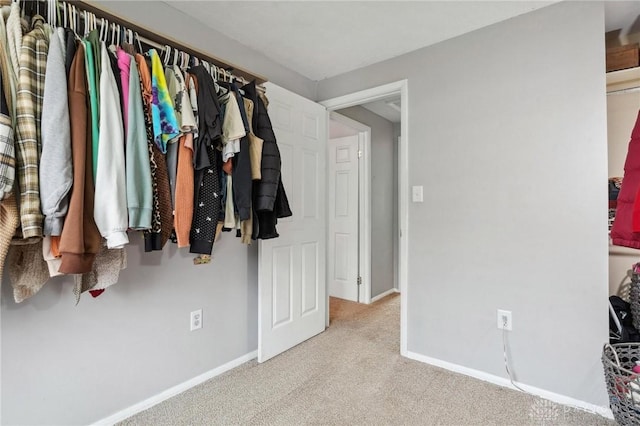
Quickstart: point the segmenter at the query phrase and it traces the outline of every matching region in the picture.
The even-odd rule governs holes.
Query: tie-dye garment
[[[165,78],[163,67],[158,54],[155,49],[149,49],[149,55],[151,59],[152,71],[152,93],[153,97],[152,106],[152,117],[154,136],[154,141],[162,153],[166,153],[166,146],[169,141],[179,136],[179,127],[171,97],[168,90]]]

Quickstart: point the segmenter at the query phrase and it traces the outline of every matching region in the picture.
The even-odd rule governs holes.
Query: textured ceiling
[[[406,53],[548,5],[555,1],[524,1],[366,1],[362,2],[342,1],[307,1],[285,2],[263,1],[165,1],[171,6],[212,28],[249,47],[262,52],[273,60],[315,81],[321,80]]]

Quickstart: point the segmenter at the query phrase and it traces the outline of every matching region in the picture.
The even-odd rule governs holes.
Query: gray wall
[[[91,2],[100,8],[111,12],[143,27],[155,30],[159,33],[223,60],[228,63],[265,77],[271,82],[313,100],[315,93],[316,83],[301,75],[275,62],[259,51],[254,50],[242,44],[186,15],[179,10],[179,2],[175,8],[158,1],[135,1],[102,0]],[[249,25],[252,20],[260,17],[220,17],[220,19],[237,19],[239,25]]]
[[[402,57],[320,83],[318,99],[325,99],[404,78],[409,78],[409,185],[425,185],[425,203],[409,205],[409,351],[503,376],[501,336],[495,327],[497,308],[513,310],[514,330],[509,335],[513,368],[520,382],[606,406],[599,355],[607,336],[607,271],[606,206],[606,145],[603,19],[602,4],[564,2]],[[215,249],[212,266],[191,266],[191,255],[173,250],[141,256],[140,240],[133,236],[128,269],[122,273],[121,282],[95,301],[86,296],[76,308],[68,279],[51,281],[38,296],[18,307],[12,302],[8,281],[3,279],[1,314],[2,340],[2,424],[84,424],[97,420],[256,349],[257,317],[256,248],[244,249],[235,238],[226,235]],[[291,90],[312,97],[314,85],[258,53],[240,49],[196,23],[184,20],[161,4],[99,2],[110,9],[248,68]],[[188,332],[189,311],[204,308],[204,330]]]
[[[130,232],[131,244],[128,249],[128,268],[121,272],[120,281],[95,300],[87,293],[76,307],[70,278],[52,279],[35,297],[18,305],[14,304],[9,279],[2,281],[2,413],[1,424],[56,424],[61,425],[90,424],[257,349],[257,245],[246,248],[229,232],[214,246],[213,264],[194,266],[186,248],[178,251],[172,242],[162,253],[143,253],[141,237]],[[189,332],[190,311],[203,308],[203,329]]]
[[[337,111],[337,112],[370,127],[371,131],[371,298],[393,288],[394,282],[393,259],[394,235],[394,209],[393,198],[397,187],[393,164],[393,123],[378,115],[360,106],[355,106]]]
[[[88,295],[75,307],[69,278],[52,280],[30,301],[15,306],[8,280],[3,278],[0,324],[1,328],[1,424],[86,424],[96,421],[257,349],[257,247],[245,248],[230,234],[225,234],[221,243],[216,245],[212,265],[194,267],[187,250],[142,255],[138,237],[132,234],[128,269],[122,273],[120,282],[95,301]],[[263,76],[275,83],[308,98],[315,96],[314,82],[276,63],[261,53],[251,49],[187,17],[177,10],[160,2],[136,1],[95,1],[96,5],[196,48]],[[189,333],[189,312],[203,307],[204,329]]]
[[[607,196],[604,184],[607,174],[603,4],[596,2],[562,2],[415,52],[319,83],[318,99],[327,99],[407,77],[409,90],[409,185],[424,185],[424,203],[409,204],[408,243],[408,348],[411,352],[505,377],[501,333],[496,327],[496,308],[513,310],[513,330],[508,336],[512,365],[517,381],[606,407],[607,401],[599,358],[602,346],[608,340],[607,297]]]

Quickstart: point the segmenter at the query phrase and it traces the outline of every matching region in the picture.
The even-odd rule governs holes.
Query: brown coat
[[[68,212],[64,224],[60,239],[60,252],[62,261],[58,272],[69,274],[90,273],[96,255],[100,249],[101,237],[93,217],[94,191],[92,168],[86,166],[92,164],[91,127],[88,123],[89,118],[88,95],[85,67],[85,51],[83,46],[80,42],[73,60],[68,81],[68,94],[70,115],[73,171],[73,181]]]

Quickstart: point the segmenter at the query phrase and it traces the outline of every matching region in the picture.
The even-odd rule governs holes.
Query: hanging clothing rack
[[[72,5],[80,12],[85,11],[96,16],[98,23],[98,30],[103,18],[108,25],[113,24],[119,25],[123,30],[130,30],[137,35],[137,37],[141,43],[159,50],[160,54],[164,53],[168,46],[171,53],[176,51],[185,53],[192,57],[197,58],[200,63],[204,63],[216,67],[223,79],[232,77],[246,83],[255,80],[260,89],[262,84],[268,80],[265,77],[249,72],[209,54],[203,52],[143,26],[134,23],[120,16],[102,9],[86,1],[80,0],[73,0],[69,1],[58,1],[60,9],[64,8],[64,3]],[[10,5],[12,0],[0,0],[0,5]],[[43,9],[46,9],[46,0],[36,0],[43,4]],[[83,13],[78,13],[79,19],[84,19]]]

